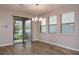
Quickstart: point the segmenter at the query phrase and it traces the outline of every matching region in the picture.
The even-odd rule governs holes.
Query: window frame
[[[61,13],[60,16],[60,33],[62,34],[73,35],[75,31],[75,11],[68,11],[70,12]],[[63,22],[62,24],[62,15],[67,13],[71,13],[74,12],[74,22],[72,23],[63,23],[65,24],[73,24],[73,32],[69,33],[71,32],[67,33],[62,32],[62,28]]]
[[[48,33],[51,34],[57,34],[57,17],[58,19],[57,15],[53,15],[53,16],[51,16],[48,17]],[[50,17],[53,17],[54,16],[57,16],[56,17],[56,24],[50,24],[49,21]],[[50,25],[56,25],[56,32],[50,32]]]
[[[48,24],[42,25],[40,20],[40,33],[46,33],[47,31],[47,26],[46,25]],[[41,31],[43,25],[44,26],[46,27],[46,31],[44,32]],[[45,18],[45,22],[46,20],[46,18],[45,17],[41,17],[41,18]]]

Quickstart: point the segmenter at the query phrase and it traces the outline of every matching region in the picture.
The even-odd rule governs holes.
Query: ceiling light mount
[[[36,21],[34,22],[38,21],[38,16],[37,16],[33,18],[32,17],[32,21]],[[38,11],[38,5],[40,4],[35,4],[35,5],[37,8]]]
[[[37,7],[39,4],[36,4]]]

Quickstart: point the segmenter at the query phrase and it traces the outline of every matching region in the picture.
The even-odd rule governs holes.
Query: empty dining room
[[[79,4],[0,4],[0,55],[79,55]]]

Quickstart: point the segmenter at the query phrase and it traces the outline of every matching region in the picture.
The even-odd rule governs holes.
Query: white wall
[[[39,22],[36,21],[35,23],[33,20],[32,25],[32,41],[38,40],[39,32],[39,28],[40,30],[39,26]]]
[[[19,16],[26,17],[27,18],[32,16],[27,15],[27,14],[15,11],[9,10],[4,8],[0,8],[0,46],[9,45],[13,44],[13,16]],[[8,27],[7,28],[5,27],[7,24]]]
[[[79,52],[79,11],[78,6],[67,6],[63,7],[56,9],[53,11],[44,15],[42,15],[42,16],[47,18],[46,22],[47,20],[47,32],[45,33],[40,33],[39,31],[39,40],[53,44],[53,43],[57,45],[61,46],[75,50],[78,50]],[[60,28],[60,14],[67,12],[71,12],[74,11],[75,13],[75,25],[74,29],[75,29],[73,34],[61,34],[60,31],[61,31]],[[58,16],[57,21],[58,25],[57,23],[57,34],[49,34],[48,31],[48,16],[54,16],[52,15],[57,15]]]

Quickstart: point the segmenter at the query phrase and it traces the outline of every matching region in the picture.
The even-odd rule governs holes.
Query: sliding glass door
[[[26,20],[28,21],[25,21],[24,34],[24,41],[28,41],[29,40],[30,41],[32,34],[32,29],[31,24],[31,20]]]
[[[18,43],[21,42],[26,43],[27,42],[31,42],[32,34],[32,28],[31,19],[20,17],[16,17],[15,15],[14,20],[14,34],[13,32],[14,43]]]

